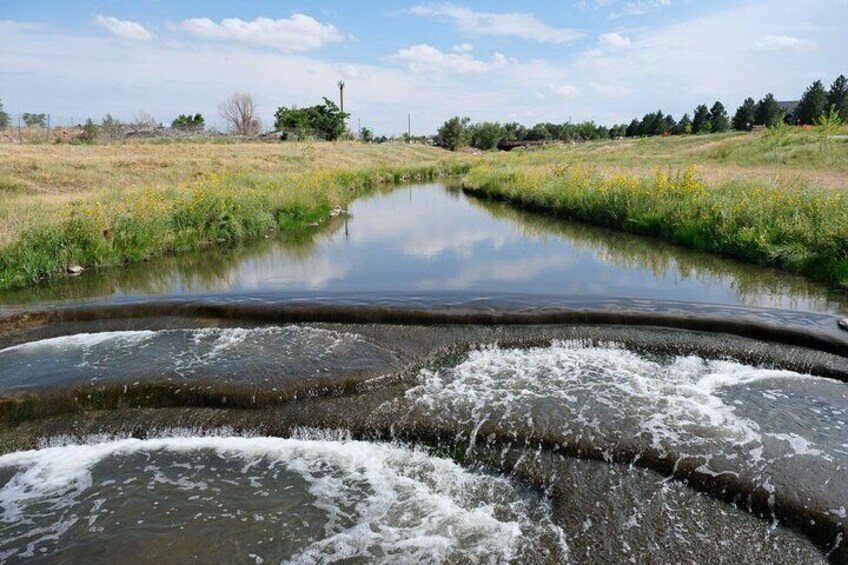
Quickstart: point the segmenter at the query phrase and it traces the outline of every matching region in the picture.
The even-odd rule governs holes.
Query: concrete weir
[[[0,372],[5,394],[0,404],[3,452],[37,447],[44,438],[68,436],[150,437],[169,429],[220,430],[285,437],[301,428],[345,429],[355,438],[371,441],[399,441],[447,452],[467,464],[484,464],[543,489],[556,489],[556,471],[546,475],[544,458],[592,460],[615,466],[626,475],[635,465],[758,516],[801,532],[835,563],[847,558],[845,516],[838,510],[848,498],[848,484],[837,469],[848,462],[835,441],[843,414],[848,415],[848,397],[842,382],[848,380],[848,362],[835,353],[729,335],[633,325],[563,324],[406,324],[319,323],[268,325],[267,320],[247,324],[230,316],[190,318],[180,309],[178,317],[63,316],[58,324],[20,326],[0,339],[0,357],[10,369]],[[775,390],[799,391],[798,397],[828,398],[825,422],[808,415],[809,407]],[[803,419],[795,425],[783,421],[784,409]],[[14,369],[15,363],[28,364],[28,375]],[[814,426],[806,437],[799,430]]]

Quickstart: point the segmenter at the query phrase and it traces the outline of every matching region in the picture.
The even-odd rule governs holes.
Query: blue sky
[[[179,113],[202,112],[212,124],[217,121],[217,105],[233,91],[248,91],[256,98],[267,126],[277,106],[318,104],[322,95],[336,98],[336,81],[346,80],[345,101],[353,121],[390,135],[405,130],[407,113],[412,113],[414,133],[430,133],[452,114],[467,115],[475,121],[559,122],[589,119],[610,125],[660,108],[678,117],[698,104],[720,99],[732,110],[747,96],[758,98],[770,90],[780,99],[794,99],[816,78],[828,84],[840,73],[848,73],[848,40],[842,28],[848,20],[848,0],[762,1],[644,0],[564,0],[557,2],[420,2],[336,1],[302,2],[272,1],[27,1],[3,0],[0,4],[0,98],[8,112],[47,112],[59,124],[112,114],[128,120],[143,111],[166,123]]]

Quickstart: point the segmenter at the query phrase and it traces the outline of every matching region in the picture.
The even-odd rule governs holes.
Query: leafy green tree
[[[836,105],[831,105],[828,111],[823,113],[817,118],[815,123],[818,127],[818,131],[820,138],[821,147],[824,151],[830,147],[830,138],[837,133],[840,127],[843,122],[838,112]]]
[[[824,113],[828,104],[828,94],[820,80],[816,80],[804,93],[795,112],[795,115],[800,124],[807,125],[814,124],[817,119]]]
[[[470,137],[470,144],[474,147],[483,150],[488,150],[495,149],[504,138],[504,129],[499,123],[491,122],[485,122],[471,126],[469,131]]]
[[[33,113],[23,113],[22,118],[26,127],[46,127],[47,123],[47,118],[46,114],[42,113],[37,114]]]
[[[468,126],[471,119],[465,117],[461,118],[457,116],[446,121],[438,130],[436,138],[437,144],[450,150],[455,151],[467,145],[469,138]]]
[[[568,136],[568,139],[588,140],[597,139],[600,135],[599,129],[594,122],[589,121],[587,122],[582,122],[571,126],[571,130]]]
[[[567,126],[567,124],[558,124],[547,122],[540,124],[545,127],[550,135],[550,139],[555,140],[561,140],[566,138],[570,136],[570,131]]]
[[[360,138],[362,142],[367,143],[371,143],[374,139],[374,131],[367,127],[363,127],[360,132]]]
[[[625,131],[625,137],[637,137],[640,135],[641,125],[640,121],[638,119],[634,118],[627,127]]]
[[[822,112],[822,115],[816,118],[816,125],[820,127],[818,130],[822,152],[830,148],[830,137],[838,132],[839,128],[842,124],[842,120],[836,108],[836,104],[831,104],[827,112]]]
[[[763,125],[767,127],[774,127],[779,122],[783,121],[784,113],[771,93],[769,93],[758,102],[755,111],[755,125]]]
[[[734,130],[741,131],[750,131],[751,126],[753,126],[755,122],[756,102],[749,96],[737,110],[732,120],[732,126]]]
[[[10,121],[10,117],[8,113],[4,111],[3,105],[1,100],[0,102],[0,130],[4,130],[9,127]]]
[[[729,120],[727,112],[724,106],[720,101],[716,101],[710,110],[710,115],[709,119],[710,123],[710,131],[714,133],[719,133],[727,131],[729,128]]]
[[[540,123],[535,125],[529,129],[526,135],[526,140],[533,141],[545,141],[554,139],[552,135],[546,124]]]
[[[172,121],[171,127],[177,129],[202,131],[205,126],[205,121],[203,115],[199,113],[193,115],[181,114]]]
[[[618,124],[609,129],[609,139],[617,139],[625,137],[627,132],[628,124]]]
[[[710,130],[710,113],[708,108],[704,103],[696,107],[692,123],[692,133],[696,134],[701,133],[708,133]]]
[[[527,131],[526,127],[516,122],[513,122],[503,125],[503,135],[505,140],[516,141],[523,141],[526,139]]]
[[[296,107],[288,108],[280,106],[275,114],[275,130],[286,135],[290,132],[294,132],[297,137],[302,139],[311,134],[329,141],[335,141],[345,133],[346,128],[345,121],[349,115],[341,112],[338,106],[331,100],[323,98],[324,104],[300,109]]]
[[[848,78],[841,74],[832,84],[828,93],[828,107],[834,106],[840,119],[843,123],[848,121]]]

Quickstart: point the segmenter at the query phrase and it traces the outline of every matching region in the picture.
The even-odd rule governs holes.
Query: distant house
[[[784,119],[787,124],[793,125],[797,125],[798,121],[795,115],[795,113],[801,101],[777,101],[778,105],[785,114],[785,118]]]

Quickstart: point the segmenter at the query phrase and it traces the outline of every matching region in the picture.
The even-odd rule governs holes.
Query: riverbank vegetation
[[[464,184],[467,190],[566,220],[576,220],[644,235],[655,236],[693,249],[726,255],[757,264],[772,266],[808,276],[848,291],[848,194],[846,190],[807,183],[785,183],[753,179],[742,176],[720,178],[708,183],[691,167],[684,168],[656,166],[652,174],[618,172],[558,150],[546,150],[499,159],[489,159],[475,166],[466,176]],[[747,154],[739,158],[754,161],[767,158]],[[845,171],[844,157],[830,157]],[[839,150],[844,153],[848,146],[843,143]]]
[[[350,200],[380,184],[464,173],[468,166],[440,149],[420,146],[370,146],[355,143],[310,145],[246,144],[229,146],[128,144],[121,146],[5,146],[0,149],[0,255],[0,289],[20,287],[63,274],[71,267],[115,266],[144,260],[167,253],[190,251],[210,245],[256,238],[275,230],[296,231],[325,220],[335,207],[345,207]]]

